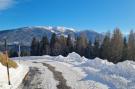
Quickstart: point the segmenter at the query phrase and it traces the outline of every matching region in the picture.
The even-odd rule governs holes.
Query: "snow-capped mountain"
[[[80,35],[81,33],[85,34],[87,38],[93,42],[96,36],[99,35],[101,39],[103,39],[103,35],[93,31],[89,30],[77,31],[76,29],[64,27],[60,27],[44,26],[33,26],[29,27],[25,27],[13,29],[5,30],[4,31],[0,31],[0,43],[3,43],[2,40],[3,42],[3,39],[7,38],[9,44],[12,44],[16,42],[21,42],[21,43],[26,45],[30,45],[32,38],[35,37],[38,39],[40,39],[45,35],[47,35],[50,40],[52,33],[56,33],[57,36],[61,36],[62,35],[66,37],[67,37],[68,33],[69,34],[73,37],[76,37],[76,35]]]

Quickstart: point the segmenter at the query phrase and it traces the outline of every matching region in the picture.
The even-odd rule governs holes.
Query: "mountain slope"
[[[38,39],[40,39],[45,35],[47,35],[50,39],[52,34],[52,33],[56,33],[58,35],[56,36],[64,35],[66,38],[69,33],[72,37],[76,37],[74,36],[79,35],[82,33],[85,33],[86,37],[93,42],[95,38],[95,37],[99,35],[102,40],[103,36],[103,35],[93,31],[88,30],[82,31],[75,31],[75,30],[71,28],[61,27],[48,27],[40,26],[36,26],[34,27],[25,27],[13,29],[8,30],[0,31],[0,41],[2,44],[3,39],[7,38],[9,44],[12,44],[16,42],[20,42],[24,45],[30,45],[32,38],[35,37]]]

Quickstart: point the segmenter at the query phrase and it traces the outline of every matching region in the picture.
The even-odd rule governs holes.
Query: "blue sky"
[[[100,32],[105,32],[109,30],[113,30],[114,28],[118,27],[123,31],[121,32],[125,33],[130,31],[128,30],[135,29],[135,0],[0,0],[0,30],[27,26],[60,26],[71,27],[79,30],[90,29]]]

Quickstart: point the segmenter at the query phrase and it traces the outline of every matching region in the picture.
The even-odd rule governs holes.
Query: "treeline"
[[[8,52],[8,56],[11,57],[18,57],[19,55],[18,51],[14,49],[10,49]],[[30,52],[27,50],[21,50],[20,56],[30,56]]]
[[[74,41],[70,35],[69,34],[67,38],[63,36],[57,37],[56,34],[52,34],[52,36],[50,40],[49,40],[47,36],[42,37],[42,38],[40,41],[35,38],[33,38],[31,45],[31,52],[30,52],[32,56],[49,55],[54,56],[61,55],[66,56],[69,54],[67,53],[75,52],[81,55],[81,56],[85,56],[87,58],[92,59],[96,57],[98,57],[102,59],[107,59],[107,60],[115,63],[126,60],[135,60],[135,34],[132,30],[130,33],[128,37],[123,37],[122,33],[121,33],[120,29],[116,28],[113,32],[114,33],[107,32],[104,38],[103,42],[100,40],[98,36],[96,38],[94,43],[91,43],[93,42],[87,40],[86,36],[84,34],[80,34],[82,35],[76,37]]]

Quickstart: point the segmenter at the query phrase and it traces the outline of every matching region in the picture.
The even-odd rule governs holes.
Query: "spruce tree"
[[[134,34],[133,30],[131,30],[129,35],[128,42],[128,59],[131,60],[135,60],[135,32]]]
[[[93,51],[94,49],[93,54],[94,59],[95,57],[99,57],[100,55],[100,41],[98,35],[95,40],[93,49]]]
[[[50,54],[50,50],[49,43],[47,36],[42,37],[42,40],[40,42],[40,55],[49,55]]]
[[[18,57],[18,54],[16,50],[12,49],[9,51],[9,57]]]
[[[94,58],[93,55],[93,51],[94,53],[92,43],[89,39],[88,45],[85,52],[86,55],[84,56],[87,58],[93,59]]]
[[[21,52],[21,56],[30,56],[30,52],[26,50],[22,50]]]
[[[67,45],[67,40],[64,36],[60,36],[59,41],[60,46],[61,44],[60,51],[61,55],[66,56],[67,54],[67,47],[66,43]]]
[[[55,50],[54,48],[56,44],[56,39],[57,41],[56,35],[57,34],[53,33],[51,38],[50,43],[51,55],[53,56],[55,53],[54,49]]]
[[[32,39],[31,48],[31,53],[30,51],[31,55],[32,56],[36,56],[37,54],[37,41],[35,37]]]
[[[88,45],[88,43],[86,38],[87,37],[83,34],[82,33],[80,37],[77,37],[76,46],[76,52],[82,56],[85,56],[86,55],[85,51],[86,53],[86,49]]]
[[[122,57],[121,61],[124,61],[128,59],[127,56],[128,58],[128,52],[127,54],[128,49],[126,36],[125,38],[124,36],[123,42],[123,46]]]
[[[123,37],[121,32],[119,28],[116,28],[113,33],[112,35],[111,42],[111,51],[110,49],[111,54],[111,58],[110,58],[112,62],[116,63],[120,61],[122,57],[123,45]]]
[[[69,53],[73,52],[73,42],[70,35],[68,35],[67,40],[67,52]]]
[[[103,59],[105,59],[109,60],[110,58],[110,49],[111,51],[110,46],[111,46],[110,41],[110,32],[107,32],[105,36],[102,44],[100,49],[101,53],[101,56],[99,56]]]
[[[63,55],[62,54],[62,48],[60,43],[60,39],[57,38],[55,43],[54,46],[53,50],[52,53],[53,51],[53,56]]]

